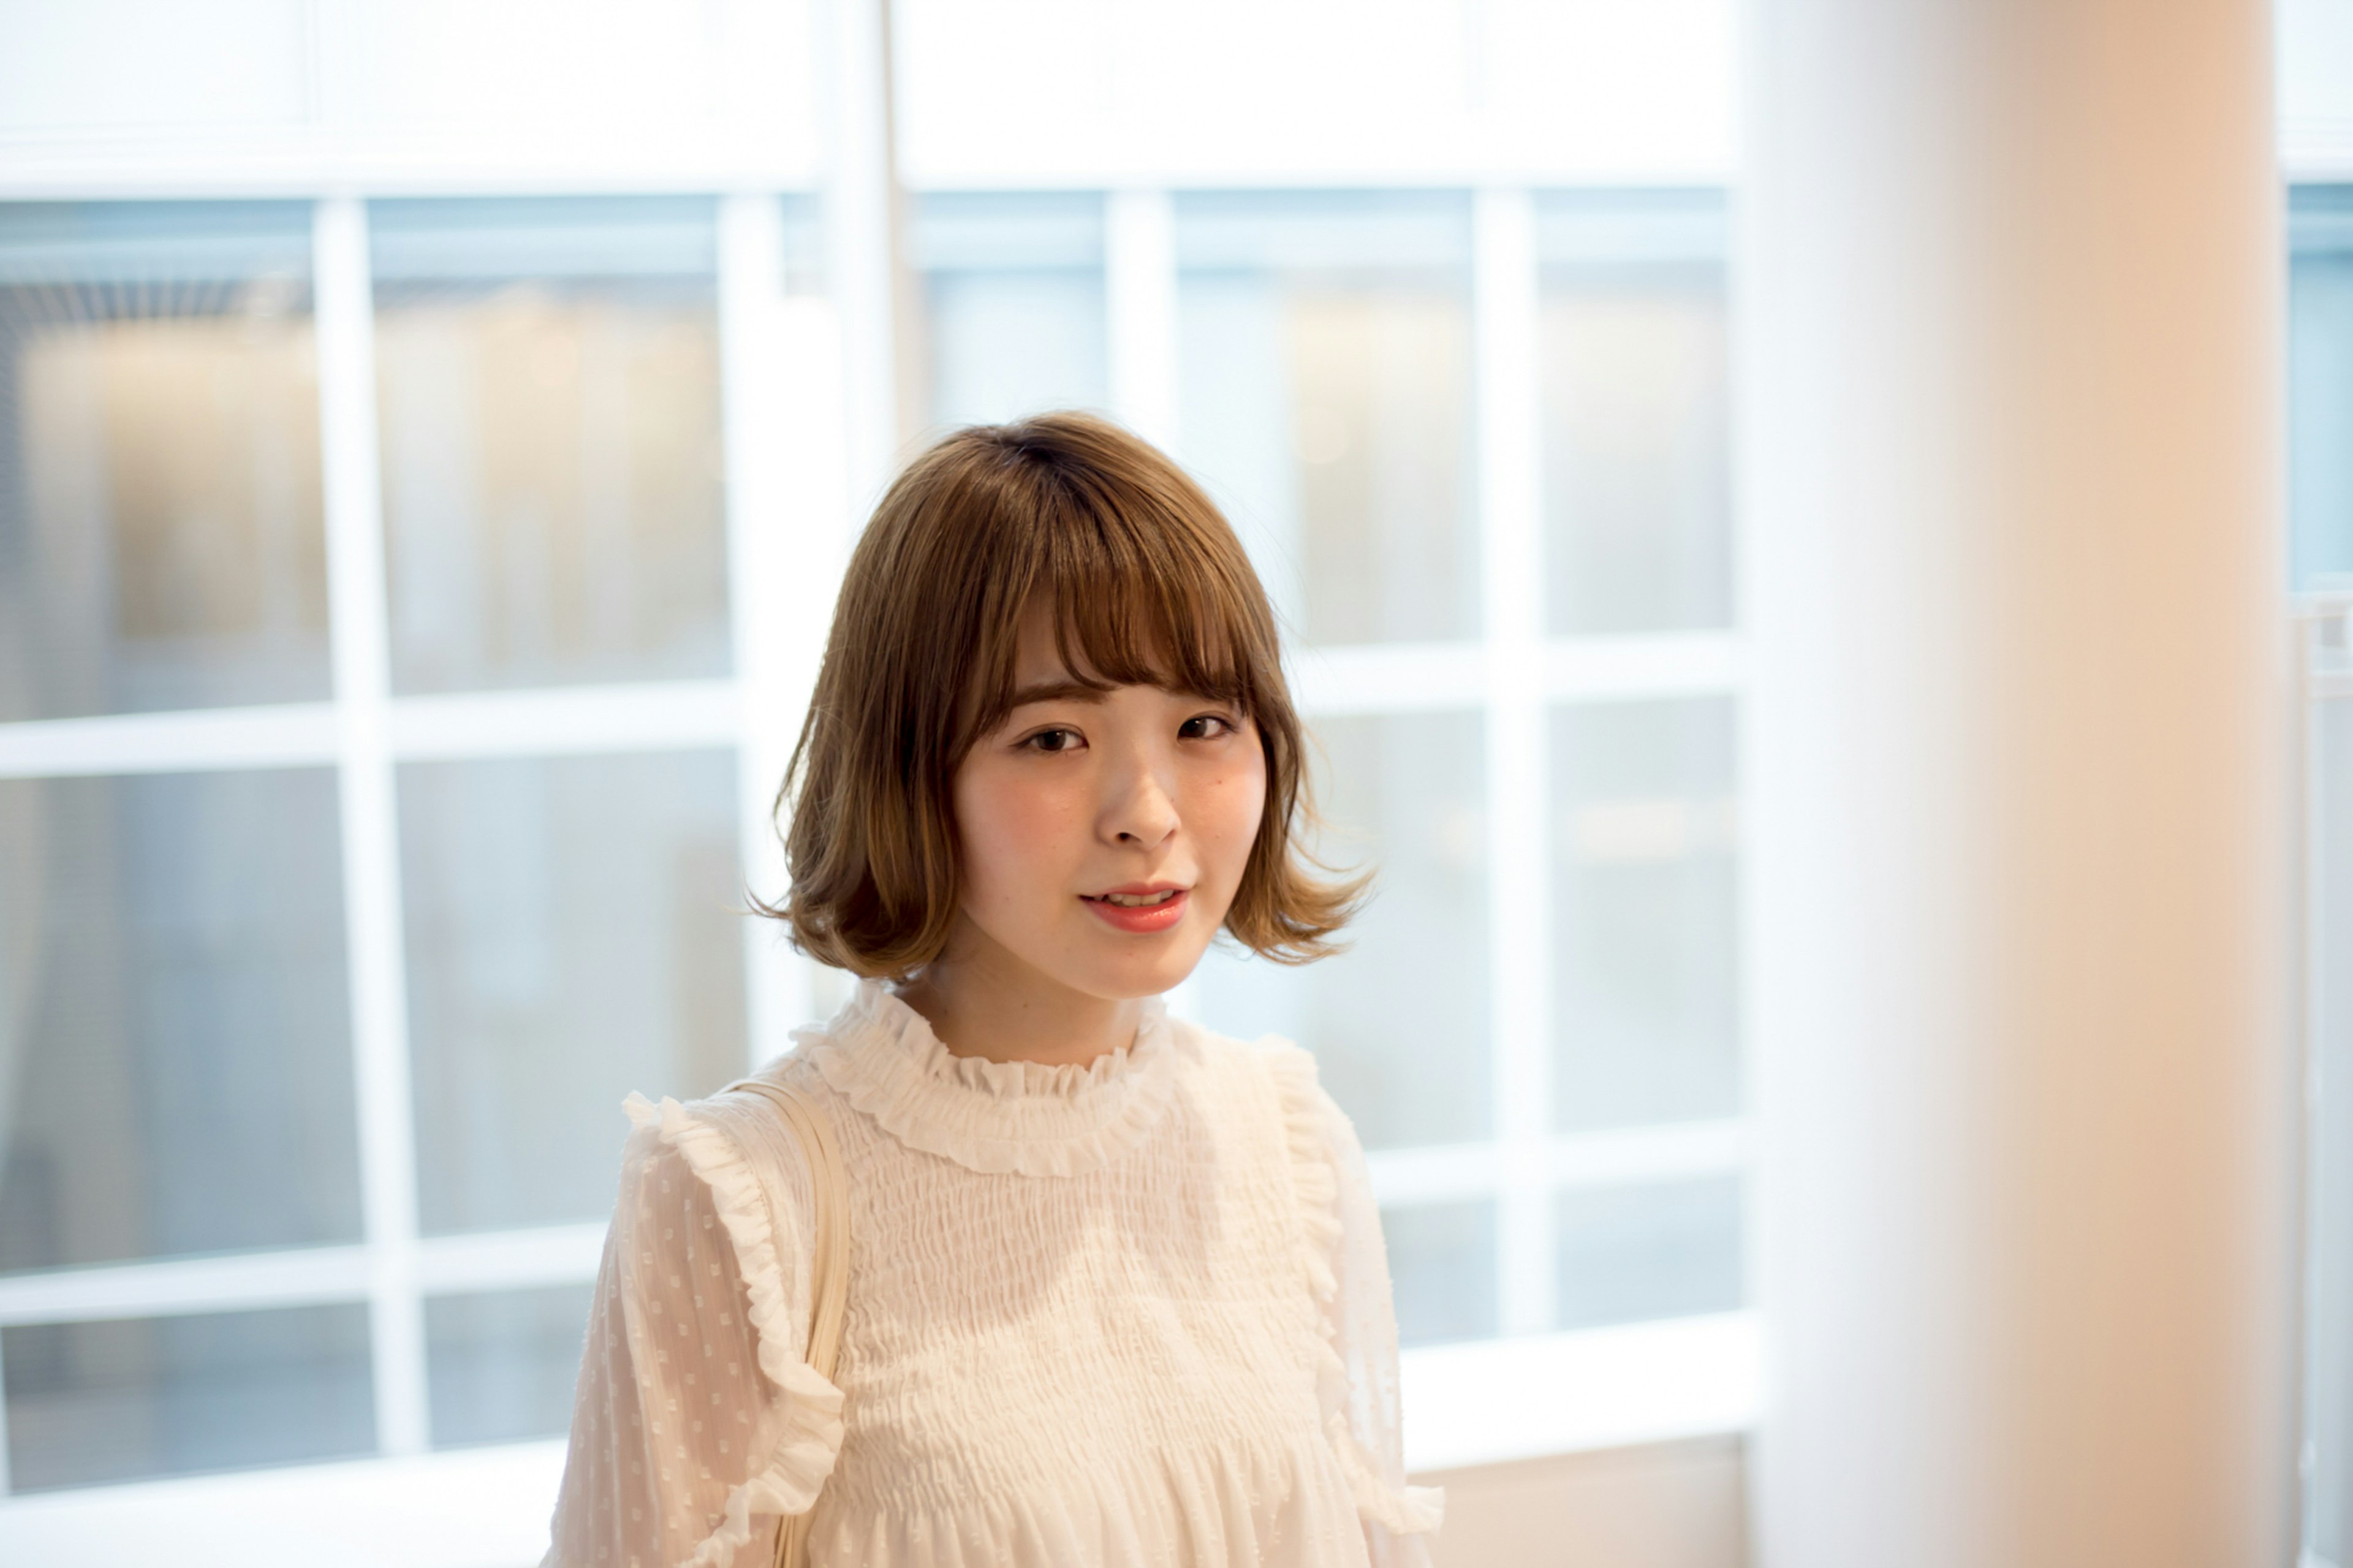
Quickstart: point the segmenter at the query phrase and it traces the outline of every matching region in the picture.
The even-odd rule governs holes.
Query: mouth
[[[1187,889],[1173,886],[1143,886],[1119,889],[1094,895],[1081,895],[1082,900],[1092,911],[1114,928],[1133,933],[1150,934],[1167,930],[1181,921],[1187,900]]]

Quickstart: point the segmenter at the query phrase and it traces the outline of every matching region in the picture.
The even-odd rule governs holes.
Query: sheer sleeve
[[[1327,1341],[1321,1375],[1327,1433],[1351,1480],[1373,1568],[1430,1568],[1428,1540],[1443,1520],[1443,1489],[1407,1485],[1403,1457],[1398,1337],[1386,1251],[1364,1152],[1349,1120],[1316,1080],[1313,1057],[1287,1045],[1269,1058],[1283,1095],[1295,1173],[1310,1225],[1311,1278],[1325,1305]]]
[[[766,1568],[779,1515],[806,1510],[831,1468],[841,1436],[841,1393],[801,1360],[807,1334],[806,1251],[790,1204],[774,1204],[736,1143],[717,1125],[670,1099],[657,1107],[634,1095],[625,1106],[634,1121],[588,1321],[565,1468],[543,1568]]]

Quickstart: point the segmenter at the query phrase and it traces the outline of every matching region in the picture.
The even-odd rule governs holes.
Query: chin
[[[1076,988],[1108,1000],[1128,1000],[1161,994],[1182,984],[1198,965],[1207,944],[1187,943],[1182,949],[1173,946],[1155,953],[1131,952],[1090,967],[1086,980]]]

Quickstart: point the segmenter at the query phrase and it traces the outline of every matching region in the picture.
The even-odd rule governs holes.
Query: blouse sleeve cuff
[[[784,1266],[768,1205],[757,1176],[730,1137],[667,1096],[657,1105],[633,1092],[623,1106],[637,1127],[652,1127],[710,1191],[747,1291],[758,1364],[780,1396],[763,1419],[754,1453],[766,1455],[727,1495],[719,1524],[680,1568],[723,1568],[751,1539],[754,1515],[794,1515],[809,1510],[834,1464],[843,1437],[842,1392],[806,1363],[792,1323]]]
[[[1444,1488],[1409,1485],[1393,1489],[1381,1482],[1376,1467],[1343,1418],[1334,1417],[1327,1425],[1327,1431],[1347,1473],[1359,1515],[1386,1528],[1391,1534],[1401,1536],[1421,1534],[1438,1530],[1443,1522]]]

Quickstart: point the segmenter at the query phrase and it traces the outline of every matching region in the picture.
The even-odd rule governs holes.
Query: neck
[[[898,993],[923,1018],[950,1054],[990,1060],[1084,1065],[1133,1042],[1144,1011],[1141,998],[1107,999],[1070,988],[999,949],[951,942],[951,950],[929,964]]]

